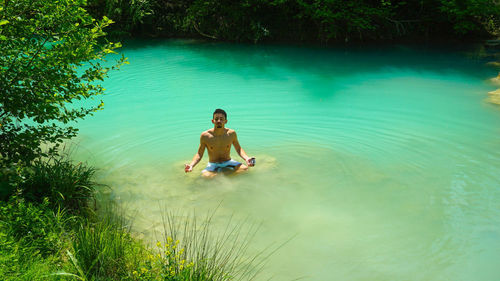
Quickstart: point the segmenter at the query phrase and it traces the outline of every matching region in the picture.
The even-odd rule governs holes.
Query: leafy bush
[[[152,1],[148,0],[88,0],[86,6],[95,18],[101,18],[105,16],[113,20],[116,23],[111,27],[112,35],[121,36],[130,34],[130,33],[139,31],[140,26],[148,20],[153,12],[151,7]]]
[[[31,202],[27,202],[14,196],[9,202],[0,202],[0,220],[3,231],[7,236],[19,242],[22,247],[35,249],[35,255],[39,253],[43,257],[54,253],[61,249],[61,245],[58,236],[63,228],[64,221],[62,213],[55,214],[49,207],[48,199],[44,200],[41,205],[35,205]]]
[[[61,261],[59,253],[65,247],[66,235],[64,228],[66,222],[72,218],[63,212],[53,212],[49,207],[48,200],[44,200],[41,204],[34,204],[14,196],[7,202],[0,202],[0,275],[5,280],[29,280],[42,279],[42,276],[47,274],[57,269],[57,263]]]
[[[465,0],[461,1],[449,0],[440,0],[440,11],[446,16],[448,21],[453,28],[454,32],[461,35],[465,34],[469,34],[473,32],[479,32],[483,31],[487,24],[491,21],[499,21],[500,7],[497,1],[487,0]]]
[[[10,167],[14,164],[29,166],[34,159],[50,155],[56,155],[61,142],[76,135],[77,129],[67,125],[70,121],[78,120],[101,109],[104,103],[97,101],[86,103],[90,106],[79,108],[72,104],[76,100],[91,100],[104,92],[103,87],[96,82],[105,78],[109,70],[118,68],[122,64],[127,62],[123,55],[114,66],[105,67],[100,64],[108,54],[121,45],[100,40],[106,33],[102,30],[113,22],[107,18],[96,21],[81,7],[85,0],[15,0],[17,1],[0,1],[0,77],[0,159],[3,166]],[[46,143],[52,145],[44,151],[41,145]]]
[[[8,161],[1,161],[4,159],[0,158],[0,201],[7,201],[13,193],[14,194],[19,185],[25,180],[25,167],[12,163]]]

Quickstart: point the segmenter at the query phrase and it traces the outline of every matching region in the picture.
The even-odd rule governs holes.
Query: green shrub
[[[18,186],[23,182],[25,169],[22,165],[10,163],[9,161],[5,161],[0,156],[0,201],[8,201],[9,197],[14,194]]]
[[[130,35],[131,32],[138,32],[140,26],[152,15],[153,11],[151,7],[152,1],[148,0],[88,0],[86,3],[87,10],[96,18],[102,18],[105,16],[111,19],[114,23],[111,27],[109,34],[115,36]]]
[[[14,196],[9,202],[0,202],[0,225],[2,232],[14,242],[18,242],[21,247],[33,249],[33,251],[28,258],[32,258],[37,255],[44,257],[55,253],[61,249],[61,242],[59,238],[59,234],[64,231],[64,221],[62,213],[54,213],[49,207],[48,199],[46,199],[39,205],[35,205],[31,202],[27,202]]]
[[[78,129],[69,125],[71,121],[77,121],[102,109],[105,104],[96,97],[104,93],[104,88],[98,82],[106,78],[110,70],[116,69],[127,60],[123,57],[112,64],[101,65],[108,54],[115,53],[114,49],[119,48],[120,44],[100,39],[107,34],[102,30],[113,22],[109,19],[95,20],[81,6],[85,4],[86,0],[15,0],[17,1],[0,1],[0,90],[0,158],[0,164],[22,164],[28,166],[37,158],[57,155],[60,144],[76,135]],[[73,106],[76,100],[81,100],[84,107]],[[50,144],[50,148],[46,149],[45,144]]]

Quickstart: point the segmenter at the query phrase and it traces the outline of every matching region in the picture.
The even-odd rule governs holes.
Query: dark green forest
[[[206,38],[217,40],[240,42],[302,42],[327,43],[407,40],[411,41],[434,40],[474,40],[480,38],[491,38],[498,34],[500,23],[500,3],[490,0],[440,0],[398,1],[382,0],[378,1],[362,0],[344,1],[334,0],[183,0],[88,0],[86,8],[94,18],[110,17],[114,22],[111,34],[119,36],[175,37]]]

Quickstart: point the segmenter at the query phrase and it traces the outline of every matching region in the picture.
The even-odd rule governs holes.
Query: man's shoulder
[[[230,135],[235,135],[236,134],[235,130],[228,128],[227,129],[227,134]]]
[[[208,137],[212,135],[213,133],[213,129],[209,129],[205,131],[204,130],[201,134],[201,137]]]

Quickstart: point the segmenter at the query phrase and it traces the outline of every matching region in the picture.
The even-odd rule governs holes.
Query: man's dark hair
[[[225,111],[222,109],[216,109],[213,114],[214,115],[218,113],[222,114],[226,117],[224,118],[227,119],[227,115]]]

